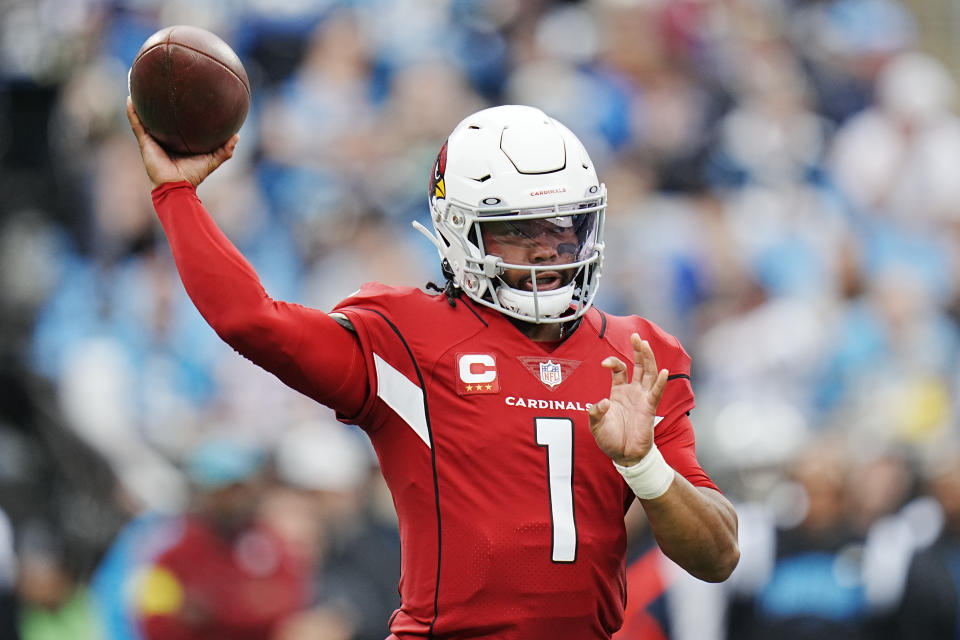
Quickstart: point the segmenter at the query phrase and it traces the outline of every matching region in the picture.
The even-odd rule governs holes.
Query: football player
[[[153,200],[186,290],[205,319],[235,349],[291,386],[337,411],[342,421],[362,427],[372,442],[397,509],[402,546],[401,605],[389,621],[391,638],[496,638],[500,640],[605,639],[621,626],[625,602],[625,511],[639,497],[662,551],[694,576],[710,581],[724,581],[739,560],[736,513],[697,462],[689,413],[694,407],[689,357],[676,339],[642,317],[614,317],[592,306],[601,273],[606,192],[582,143],[565,126],[530,106],[498,106],[468,116],[452,132],[435,160],[428,193],[433,230],[417,225],[436,246],[447,282],[440,293],[368,283],[329,313],[270,299],[250,265],[217,227],[196,196],[196,186],[233,153],[237,137],[209,155],[170,158],[144,130],[129,102],[128,115],[153,185]]]

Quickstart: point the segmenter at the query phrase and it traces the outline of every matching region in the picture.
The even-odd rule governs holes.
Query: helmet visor
[[[505,263],[516,265],[566,264],[575,263],[590,257],[594,253],[599,231],[599,212],[592,207],[585,213],[573,213],[557,215],[557,211],[553,209],[547,210],[554,215],[547,217],[530,217],[531,211],[524,211],[522,216],[511,217],[499,215],[491,219],[479,218],[476,222],[480,245],[484,253],[501,257]]]

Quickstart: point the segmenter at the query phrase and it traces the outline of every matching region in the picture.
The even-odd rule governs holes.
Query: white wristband
[[[614,462],[614,466],[637,496],[642,499],[654,499],[663,495],[670,488],[675,476],[675,471],[667,463],[654,443],[646,455],[637,463],[631,466],[622,466]]]

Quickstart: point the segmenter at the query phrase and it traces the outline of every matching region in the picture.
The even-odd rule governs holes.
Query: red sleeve
[[[669,465],[695,486],[719,490],[700,465],[696,457],[694,429],[690,420],[686,414],[681,414],[668,424],[666,418],[656,430],[655,443]]]
[[[644,321],[646,334],[650,336],[657,354],[658,366],[667,368],[669,372],[668,381],[659,405],[657,413],[663,418],[655,428],[655,442],[668,464],[695,486],[719,490],[697,461],[695,446],[695,432],[688,414],[695,408],[694,394],[690,378],[691,359],[677,338],[667,333],[649,321]]]
[[[268,296],[253,268],[216,225],[201,203],[192,185],[185,181],[160,185],[152,193],[154,205],[169,242],[175,262],[186,291],[200,313],[221,338],[246,358],[274,374],[287,385],[347,416],[355,415],[364,404],[368,389],[365,360],[357,336],[342,327],[326,313],[294,304],[274,300]]]
[[[678,354],[675,360],[668,364],[670,375],[657,412],[663,416],[663,420],[655,427],[655,442],[668,464],[695,486],[719,490],[700,465],[696,457],[695,442],[695,433],[689,414],[695,406],[694,395],[690,379],[690,358],[674,338]]]

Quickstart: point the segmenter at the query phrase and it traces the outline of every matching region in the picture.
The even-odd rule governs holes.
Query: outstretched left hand
[[[656,409],[664,390],[669,373],[665,368],[658,371],[654,354],[648,342],[635,333],[631,337],[634,354],[634,363],[632,381],[628,376],[627,365],[617,357],[611,356],[602,361],[601,366],[611,370],[612,384],[610,396],[593,405],[588,412],[591,431],[600,449],[614,461],[623,466],[630,466],[638,462],[651,450],[654,440],[654,425]]]

